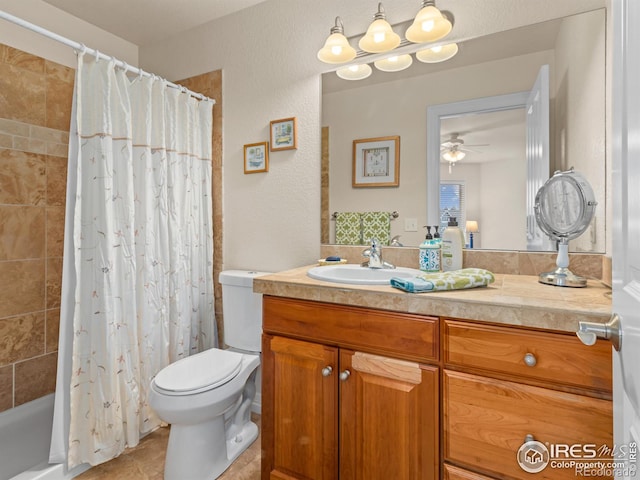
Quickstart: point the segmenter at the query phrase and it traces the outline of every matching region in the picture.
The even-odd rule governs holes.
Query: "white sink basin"
[[[388,285],[390,278],[394,277],[405,278],[412,278],[421,273],[420,270],[402,267],[398,267],[394,269],[373,269],[354,264],[342,264],[344,265],[321,266],[311,268],[306,274],[310,277],[319,280],[331,282],[362,285]]]

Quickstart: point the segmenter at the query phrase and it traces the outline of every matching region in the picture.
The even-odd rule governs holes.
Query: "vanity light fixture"
[[[344,26],[340,17],[336,17],[335,26],[331,28],[331,32],[324,45],[317,53],[317,58],[324,63],[335,64],[341,64],[349,62],[358,56],[361,60],[372,54],[378,54],[390,52],[400,45],[405,46],[410,42],[417,43],[432,42],[445,36],[452,30],[452,22],[435,7],[435,0],[422,0],[422,8],[407,31],[406,36],[407,40],[401,42],[400,36],[394,32],[392,27],[387,21],[382,2],[378,3],[378,10],[365,35],[361,37],[358,43],[360,51],[355,50],[344,35]],[[420,61],[426,63],[435,63],[447,60],[457,54],[458,48],[456,43],[426,48],[416,53],[416,58]],[[411,66],[414,58],[409,53],[397,54],[373,62],[378,70],[386,72],[399,72]],[[342,68],[335,72],[339,77],[346,80],[358,80],[366,78],[372,73],[371,67],[363,63]]]
[[[364,79],[370,76],[372,72],[372,68],[367,64],[361,64],[357,65],[353,65],[339,69],[335,72],[339,77],[345,80],[359,80]]]
[[[416,16],[412,24],[407,30],[405,34],[406,39],[414,43],[424,43],[437,41],[449,34],[452,29],[452,24],[450,20],[442,14],[442,13],[435,5],[435,0],[422,0],[422,7]]]
[[[404,70],[412,65],[413,61],[412,56],[408,54],[404,54],[402,55],[396,55],[385,58],[374,62],[375,67],[380,71],[389,72],[396,72]]]
[[[335,20],[335,26],[331,28],[330,35],[326,40],[324,46],[317,52],[317,58],[324,63],[335,64],[344,63],[353,60],[356,56],[356,50],[350,45],[348,40],[344,35],[344,25],[339,15]]]
[[[458,45],[455,43],[445,45],[432,47],[416,52],[416,59],[424,63],[438,63],[450,59],[458,53]]]
[[[394,32],[391,26],[387,21],[382,3],[378,3],[378,11],[374,16],[374,20],[369,26],[365,35],[359,40],[359,48],[365,52],[374,53],[383,53],[392,50],[398,46],[401,40],[399,35]]]

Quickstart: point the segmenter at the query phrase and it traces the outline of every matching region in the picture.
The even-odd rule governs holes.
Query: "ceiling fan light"
[[[346,67],[344,67],[336,71],[337,76],[345,80],[359,80],[364,79],[370,76],[372,72],[372,68],[367,64],[361,64],[359,65],[353,65]]]
[[[389,72],[396,72],[404,70],[411,66],[413,59],[411,55],[407,54],[403,54],[401,55],[397,55],[385,58],[374,62],[375,67],[380,71]]]
[[[324,46],[318,51],[317,58],[324,63],[335,64],[344,63],[354,59],[356,56],[356,51],[349,43],[343,32],[343,25],[340,17],[336,17],[335,26],[332,27],[330,36],[326,40]]]
[[[359,48],[364,51],[370,53],[383,53],[391,50],[395,48],[399,45],[401,40],[399,35],[394,32],[390,24],[387,22],[382,3],[379,3],[377,12],[374,17],[374,21],[369,26],[366,33],[359,41]]]
[[[463,159],[466,155],[463,151],[455,149],[450,149],[452,150],[447,150],[442,154],[442,158],[447,161],[453,163]]]
[[[444,37],[450,33],[452,29],[452,24],[447,17],[445,17],[439,9],[435,7],[435,0],[423,0],[422,4],[423,8],[419,11],[410,27],[406,31],[405,36],[408,41],[415,43],[424,43],[436,41]]]
[[[459,49],[457,43],[452,43],[446,45],[438,46],[429,48],[416,52],[416,59],[424,63],[436,63],[448,60],[457,54]]]

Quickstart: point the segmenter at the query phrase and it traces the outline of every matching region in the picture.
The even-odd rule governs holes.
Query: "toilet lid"
[[[239,353],[220,349],[212,348],[202,352],[179,360],[167,366],[158,373],[154,380],[155,385],[164,390],[183,393],[209,390],[228,382],[236,376],[241,368],[243,355]]]

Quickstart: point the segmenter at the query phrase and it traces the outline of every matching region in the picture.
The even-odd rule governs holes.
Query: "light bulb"
[[[422,23],[422,30],[425,32],[431,32],[433,29],[435,25],[435,21],[431,19],[430,20],[424,21]]]
[[[410,27],[406,31],[405,36],[408,41],[415,43],[424,43],[437,41],[449,34],[452,28],[452,24],[434,5],[435,1],[423,1],[423,8],[419,11]]]
[[[382,3],[379,3],[378,10],[374,17],[374,21],[369,26],[366,33],[359,41],[359,46],[361,50],[370,53],[383,53],[391,50],[395,48],[399,45],[401,40],[399,35],[394,32],[391,26],[386,19]]]

